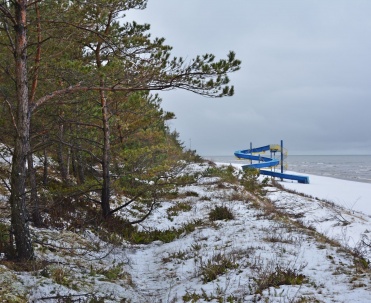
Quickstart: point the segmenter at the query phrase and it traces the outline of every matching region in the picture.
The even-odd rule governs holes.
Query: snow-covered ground
[[[367,183],[355,182],[327,177],[304,174],[310,178],[310,184],[302,184],[290,181],[280,182],[287,188],[316,197],[334,202],[336,204],[352,210],[359,211],[371,216],[371,184]],[[287,172],[288,173],[302,175],[301,173]]]
[[[66,250],[57,250],[38,247],[37,254],[40,259],[52,261],[47,270],[29,273],[9,271],[4,265],[0,265],[0,298],[13,298],[17,302],[190,302],[371,302],[370,271],[368,267],[369,249],[368,235],[371,230],[371,185],[367,184],[310,175],[310,184],[282,181],[278,187],[268,186],[265,198],[248,193],[239,185],[218,182],[215,178],[200,178],[198,183],[180,188],[180,196],[176,199],[162,202],[156,211],[139,227],[144,230],[180,228],[188,223],[195,222],[195,231],[185,232],[172,242],[166,243],[158,241],[145,245],[134,245],[126,243],[115,245],[104,243],[89,231],[79,234],[46,230],[32,230],[40,238],[52,240],[54,245],[64,245],[72,249]],[[225,207],[233,213],[235,219],[229,220],[209,221],[209,213],[217,206]],[[192,169],[205,169],[197,165]],[[188,209],[179,206],[190,205]]]

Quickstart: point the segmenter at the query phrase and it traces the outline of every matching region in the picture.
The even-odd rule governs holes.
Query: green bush
[[[155,241],[161,241],[165,243],[171,242],[177,239],[181,235],[188,234],[194,231],[198,226],[202,226],[204,223],[200,220],[195,220],[182,225],[179,229],[173,228],[165,230],[157,230],[157,229],[145,231],[138,231],[137,227],[130,226],[123,235],[124,239],[134,244],[147,244],[151,243]]]
[[[263,196],[267,193],[263,190],[264,184],[265,186],[267,182],[267,178],[263,183],[260,183],[258,179],[260,174],[258,169],[252,168],[248,168],[244,170],[240,181],[241,183],[248,192],[256,194],[263,195]]]
[[[204,176],[207,177],[219,177],[221,182],[234,183],[238,183],[238,174],[235,169],[232,165],[227,166],[211,167],[205,171]]]
[[[209,218],[211,221],[224,220],[233,220],[234,218],[234,216],[232,212],[225,206],[216,206],[215,208],[211,210],[209,214]]]

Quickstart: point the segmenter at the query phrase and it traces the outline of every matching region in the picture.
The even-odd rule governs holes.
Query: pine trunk
[[[25,192],[25,186],[27,175],[27,170],[26,166],[27,156],[30,150],[29,133],[30,135],[30,114],[28,100],[27,62],[27,56],[26,49],[27,45],[26,24],[27,13],[26,8],[27,0],[18,0],[15,4],[15,13],[17,25],[15,26],[16,38],[15,60],[16,65],[15,69],[17,97],[17,115],[16,117],[17,131],[12,162],[10,203],[11,207],[11,224],[15,239],[17,256],[21,260],[30,260],[34,258],[34,253],[28,223],[28,217],[26,209]]]

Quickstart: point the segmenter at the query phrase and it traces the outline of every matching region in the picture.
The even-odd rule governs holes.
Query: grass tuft
[[[254,279],[255,283],[256,281],[257,288],[255,292],[257,294],[261,294],[263,290],[267,289],[270,287],[278,287],[282,285],[300,285],[304,283],[306,276],[297,272],[298,270],[287,267],[283,267],[277,264],[274,270],[266,272],[267,271],[262,271],[259,277]]]
[[[232,255],[228,255],[219,253],[215,255],[205,263],[201,262],[201,271],[202,281],[205,283],[213,281],[219,276],[224,274],[225,273],[229,270],[238,268],[238,264],[234,261],[234,259]]]

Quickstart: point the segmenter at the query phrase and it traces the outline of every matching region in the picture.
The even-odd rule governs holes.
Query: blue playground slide
[[[279,165],[280,161],[277,159],[262,156],[258,153],[263,153],[267,151],[270,151],[274,153],[278,151],[283,152],[281,147],[276,144],[268,145],[256,148],[249,149],[236,151],[234,154],[237,158],[258,161],[258,163],[254,163],[242,166],[243,169],[252,168],[257,168],[257,169],[273,167]],[[294,180],[298,181],[300,183],[309,184],[309,176],[304,176],[281,173],[273,171],[265,170],[260,170],[260,174],[265,175],[276,177],[283,179],[287,179]]]

